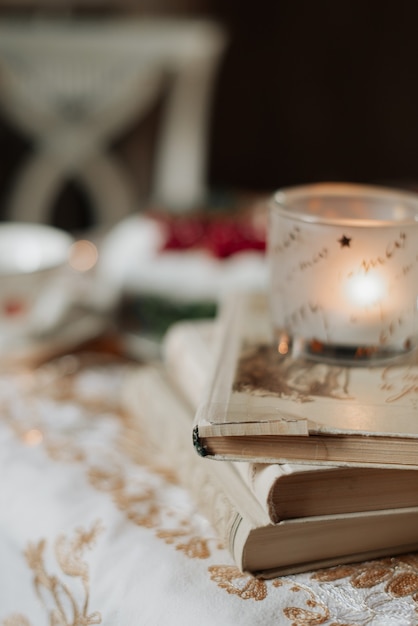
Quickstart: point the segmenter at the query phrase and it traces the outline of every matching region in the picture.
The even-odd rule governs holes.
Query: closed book
[[[123,403],[132,425],[128,429],[125,444],[130,453],[135,452],[135,437],[145,435],[177,474],[181,484],[190,491],[202,514],[206,516],[230,551],[237,565],[242,571],[265,577],[294,573],[332,565],[403,553],[418,549],[418,507],[336,515],[306,517],[294,520],[285,520],[273,525],[266,512],[230,462],[213,462],[197,455],[190,443],[190,434],[193,412],[169,381],[162,369],[150,365],[141,367],[127,381],[123,394]]]
[[[418,467],[418,350],[412,351],[401,357],[366,366],[361,363],[346,364],[343,360],[326,361],[279,353],[274,342],[266,293],[234,295],[225,308],[215,357],[207,389],[195,415],[194,438],[196,450],[202,455],[217,459],[242,460],[267,463],[276,462],[289,462],[372,467]]]
[[[401,469],[386,467],[342,467],[326,465],[299,463],[274,463],[268,464],[238,461],[233,463],[237,472],[252,491],[273,522],[288,519],[319,515],[325,515],[418,506],[418,472],[414,469]],[[167,374],[172,382],[195,411],[204,392],[214,359],[214,350],[221,327],[220,321],[189,320],[174,323],[165,335],[162,345],[162,352]]]

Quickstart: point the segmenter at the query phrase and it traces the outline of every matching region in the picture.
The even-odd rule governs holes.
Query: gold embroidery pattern
[[[243,599],[253,599],[257,601],[265,600],[267,593],[267,582],[254,578],[240,572],[239,569],[233,566],[213,566],[208,568],[212,580],[217,583],[220,588],[224,589],[230,594],[236,595]]]
[[[308,588],[285,579],[278,580],[273,581],[273,586],[282,587],[285,582],[290,585],[290,590],[297,600],[293,606],[288,606],[283,609],[283,613],[287,619],[291,620],[293,626],[316,626],[325,625],[330,620],[330,611],[324,602],[321,601],[312,590]],[[337,622],[332,621],[329,626],[356,626],[356,624],[339,621]]]
[[[171,487],[177,488],[175,475],[158,457],[145,441],[140,448],[135,440],[135,459],[127,459],[126,446],[120,451],[116,443],[128,425],[126,417],[105,398],[81,397],[77,391],[77,377],[85,366],[93,371],[101,364],[86,362],[79,358],[77,368],[74,359],[50,364],[21,379],[22,390],[20,405],[4,405],[0,414],[24,445],[42,445],[49,458],[56,462],[81,464],[92,487],[111,498],[115,506],[131,523],[154,532],[155,536],[182,553],[188,558],[201,559],[213,558],[222,547],[216,537],[202,531],[199,520],[189,511],[173,510],[160,493]],[[283,624],[283,618],[293,626],[356,626],[371,623],[377,611],[364,600],[363,614],[357,615],[351,606],[346,606],[339,585],[350,586],[358,591],[379,590],[379,601],[383,604],[395,598],[411,602],[416,609],[418,605],[418,556],[412,556],[395,559],[383,559],[371,563],[333,568],[297,577],[285,577],[270,581],[263,581],[242,573],[233,565],[209,565],[207,570],[211,581],[221,590],[244,601],[274,601],[276,593],[279,601],[277,623]],[[26,557],[34,575],[35,589],[49,611],[51,626],[87,626],[101,623],[101,613],[89,611],[89,582],[88,567],[83,557],[85,550],[93,545],[100,528],[97,524],[89,531],[77,531],[72,539],[60,535],[55,544],[55,555],[62,574],[61,578],[47,572],[44,561],[45,540],[27,548]],[[111,417],[119,426],[118,432],[113,431],[105,455],[94,453],[94,446],[84,441],[82,428],[91,433],[97,420],[97,415]],[[77,404],[82,414],[81,429],[61,426],[60,419],[53,423],[43,418],[42,405],[46,400],[59,411],[68,404]],[[17,613],[3,620],[2,626],[31,626],[25,615]],[[283,591],[286,591],[286,607],[281,604]],[[142,479],[135,470],[139,465]],[[78,594],[73,588],[77,580]]]
[[[211,554],[208,543],[212,540],[198,536],[192,522],[185,518],[177,517],[175,527],[166,527],[167,522],[171,517],[169,505],[160,501],[159,492],[160,482],[154,489],[147,484],[141,484],[130,479],[123,467],[118,465],[114,465],[106,468],[95,466],[88,468],[88,475],[90,483],[97,489],[110,495],[116,507],[123,512],[128,520],[138,526],[155,530],[157,536],[191,558],[207,559]]]
[[[350,566],[342,566],[320,571],[312,574],[312,579],[324,582],[336,581],[348,578],[349,582],[353,588],[364,589],[372,589],[380,585],[384,584],[384,592],[395,598],[402,598],[410,596],[416,604],[416,611],[418,616],[418,555],[411,554],[403,556],[383,559],[362,564]]]
[[[91,626],[103,623],[99,612],[89,612],[89,570],[88,563],[83,559],[85,550],[91,549],[102,527],[97,521],[90,530],[77,529],[71,539],[61,534],[55,541],[55,556],[62,573],[66,577],[60,577],[47,571],[45,563],[46,540],[41,540],[35,544],[29,544],[25,551],[25,557],[29,567],[33,573],[33,584],[37,595],[48,614],[50,626]],[[30,622],[24,615],[16,614],[3,620],[3,626],[30,626]],[[80,585],[71,585],[67,578],[78,580]]]
[[[28,620],[24,615],[18,614],[14,614],[3,620],[2,625],[3,626],[30,626],[30,622]]]
[[[26,380],[26,400],[30,408],[20,412],[26,417],[17,419],[15,414],[4,407],[3,417],[21,441],[27,445],[37,445],[41,443],[49,457],[56,462],[73,463],[81,463],[85,466],[89,482],[96,489],[109,495],[118,509],[135,525],[153,529],[160,538],[191,558],[206,559],[212,554],[208,542],[214,543],[219,549],[217,537],[208,539],[200,537],[190,518],[177,519],[175,529],[172,523],[167,526],[166,522],[171,515],[170,507],[157,496],[162,485],[174,485],[178,482],[172,470],[160,462],[156,462],[156,457],[145,443],[137,452],[134,464],[147,468],[154,477],[155,487],[151,487],[148,483],[138,482],[128,475],[127,468],[126,454],[119,458],[114,445],[103,466],[91,462],[92,449],[82,447],[79,434],[71,430],[62,434],[55,429],[42,423],[40,401],[38,389],[42,387],[42,396],[58,406],[77,399],[77,404],[83,408],[85,421],[94,423],[96,414],[109,414],[109,410],[113,411],[113,417],[118,419],[123,426],[127,418],[116,407],[112,407],[102,398],[96,399],[80,399],[75,392],[77,370],[74,366],[74,360],[70,361],[65,357],[58,367],[59,376],[47,375],[48,384],[40,385],[38,379],[44,377],[43,368],[33,374],[31,379]],[[80,362],[80,369],[85,368],[85,363]],[[52,367],[52,363],[45,366],[48,370]],[[38,436],[32,436],[35,429]],[[71,365],[67,371],[65,364]]]

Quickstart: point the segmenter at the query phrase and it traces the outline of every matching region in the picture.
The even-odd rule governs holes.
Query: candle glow
[[[376,274],[358,274],[349,277],[346,284],[346,294],[349,300],[354,306],[363,307],[372,306],[379,303],[379,302],[385,293],[385,284],[381,277]]]
[[[268,230],[268,257],[270,269],[270,290],[273,327],[276,338],[289,337],[289,346],[325,346],[330,350],[343,348],[355,353],[399,352],[418,345],[418,195],[409,193],[359,185],[324,184],[300,187],[282,191],[275,195],[270,206],[270,226]],[[286,347],[278,339],[278,353],[286,354]]]

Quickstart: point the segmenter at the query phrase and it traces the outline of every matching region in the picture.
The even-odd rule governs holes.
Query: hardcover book
[[[362,467],[347,467],[294,463],[266,463],[234,462],[235,468],[273,522],[288,519],[319,515],[324,515],[405,507],[418,506],[418,472],[413,469]],[[167,375],[180,393],[195,411],[204,392],[209,374],[213,365],[214,345],[221,328],[219,322],[187,320],[173,324],[165,335],[162,345],[162,352]]]
[[[223,312],[224,320],[221,325],[212,369],[207,389],[196,413],[194,425],[194,443],[199,454],[217,459],[242,460],[267,463],[276,462],[290,462],[389,467],[418,468],[418,351],[412,351],[405,356],[367,366],[360,364],[347,365],[343,362],[329,362],[279,354],[274,343],[265,294],[242,294],[231,299]]]
[[[272,524],[270,518],[237,472],[234,465],[226,461],[219,463],[198,457],[190,443],[190,434],[193,412],[169,382],[162,370],[150,365],[140,367],[127,383],[124,393],[124,406],[131,420],[131,427],[124,443],[127,451],[134,455],[136,437],[146,436],[176,472],[181,483],[195,499],[201,513],[207,517],[242,571],[265,577],[287,574],[338,564],[403,553],[418,549],[418,507],[382,511],[308,517]]]

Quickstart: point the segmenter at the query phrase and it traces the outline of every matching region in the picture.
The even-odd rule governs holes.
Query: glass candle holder
[[[302,353],[315,357],[366,360],[397,355],[416,347],[418,339],[418,194],[379,187],[349,184],[330,184],[300,186],[279,191],[271,199],[269,213],[268,249],[271,313],[279,354]]]

